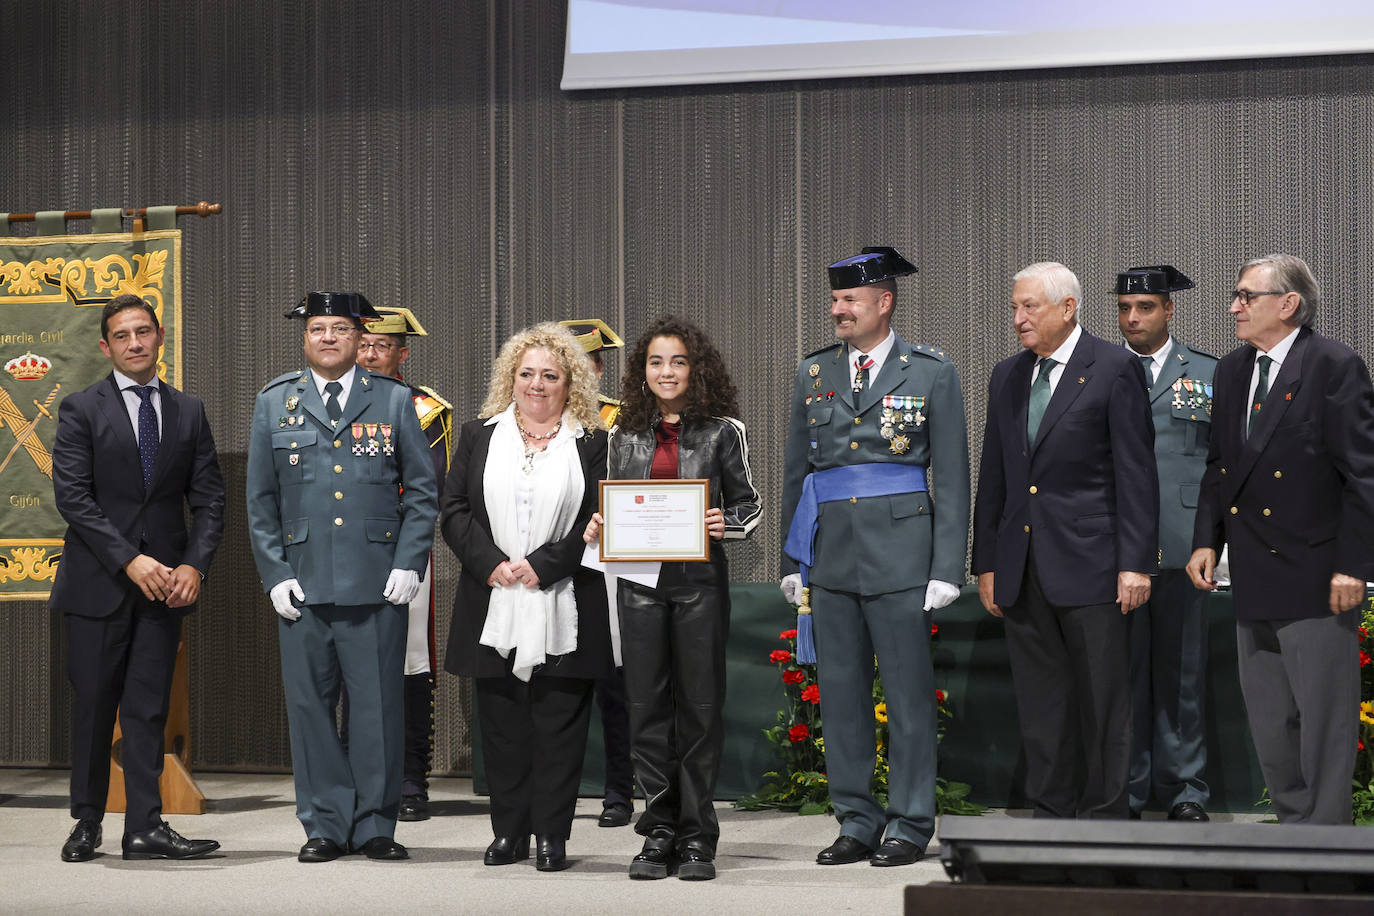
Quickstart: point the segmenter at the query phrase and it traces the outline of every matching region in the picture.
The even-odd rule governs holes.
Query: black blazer
[[[1374,579],[1374,399],[1369,372],[1360,357],[1348,346],[1303,328],[1273,382],[1249,437],[1244,432],[1249,410],[1249,383],[1258,351],[1245,344],[1225,356],[1216,367],[1211,440],[1194,529],[1193,548],[1229,546],[1236,616],[1250,620],[1322,617],[1329,614],[1330,578],[1337,571],[1369,581]]]
[[[104,617],[114,612],[135,585],[123,571],[123,566],[142,552],[171,567],[188,563],[205,576],[222,537],[225,488],[203,402],[160,381],[162,424],[159,452],[150,489],[146,491],[135,432],[112,374],[83,391],[66,397],[60,404],[53,456],[53,481],[56,506],[69,527],[50,599],[50,608],[79,616]],[[188,533],[183,508],[189,505],[192,523]],[[188,613],[194,606],[175,610]]]
[[[509,662],[490,647],[479,643],[492,590],[485,583],[492,570],[509,557],[494,543],[485,503],[483,479],[490,441],[496,427],[479,418],[461,426],[440,503],[440,533],[462,564],[447,645],[445,669],[451,673],[476,677],[502,677],[509,669]],[[584,473],[584,498],[570,533],[531,552],[527,558],[544,585],[572,576],[578,619],[577,650],[564,656],[550,656],[538,674],[588,679],[609,675],[613,671],[606,589],[602,573],[580,566],[585,545],[581,537],[598,503],[598,483],[606,474],[606,432],[594,429],[576,442]]]
[[[1127,350],[1083,332],[1049,402],[1033,445],[1026,442],[1028,400],[1035,354],[1028,349],[997,364],[992,373],[974,519],[973,573],[994,572],[995,602],[1004,608],[1017,602],[1033,542],[1037,574],[1046,598],[1056,606],[1074,606],[1113,603],[1117,595],[1118,571],[1152,574],[1158,571],[1158,484],[1153,448],[1154,432],[1143,372],[1138,360]]]

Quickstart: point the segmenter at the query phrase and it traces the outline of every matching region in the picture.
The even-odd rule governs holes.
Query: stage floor
[[[197,780],[210,802],[205,816],[168,816],[169,823],[185,836],[216,838],[223,846],[215,856],[192,862],[124,862],[118,853],[123,815],[107,815],[104,844],[93,862],[64,864],[58,854],[72,823],[67,810],[67,770],[0,768],[0,912],[63,913],[85,909],[111,913],[264,913],[525,912],[596,913],[611,912],[754,913],[803,909],[808,912],[900,912],[903,886],[947,880],[934,842],[925,859],[911,867],[878,869],[866,864],[820,868],[813,857],[838,834],[834,818],[770,812],[741,812],[718,802],[721,830],[717,881],[629,881],[625,868],[642,841],[630,828],[598,828],[599,799],[581,799],[568,848],[571,869],[554,875],[536,872],[532,861],[498,868],[483,866],[480,858],[491,837],[486,799],[473,794],[470,779],[437,779],[430,790],[434,816],[426,822],[398,824],[397,839],[409,847],[412,861],[382,864],[353,856],[323,865],[300,865],[294,857],[305,837],[295,817],[290,776],[201,773]],[[1250,816],[1220,815],[1219,820],[1252,820]],[[998,810],[987,817],[1026,816]]]

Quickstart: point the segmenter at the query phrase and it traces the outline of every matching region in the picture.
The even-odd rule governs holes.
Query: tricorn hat
[[[828,266],[829,280],[832,289],[846,289],[869,285],[897,277],[916,273],[918,268],[897,252],[895,248],[883,246],[864,247],[861,254],[838,261]]]
[[[625,342],[601,319],[574,319],[557,322],[569,330],[588,354],[609,348],[622,348]]]
[[[369,323],[366,328],[367,333],[382,334],[428,336],[426,331],[411,310],[401,307],[390,307],[382,306],[375,309],[382,317]]]
[[[1167,295],[1171,292],[1195,288],[1195,283],[1171,265],[1132,267],[1127,271],[1117,274],[1116,295],[1145,294]]]
[[[341,292],[313,291],[306,294],[295,307],[285,313],[285,317],[294,319],[321,316],[332,316],[350,318],[360,327],[365,323],[375,321],[381,317],[364,296],[356,292]]]

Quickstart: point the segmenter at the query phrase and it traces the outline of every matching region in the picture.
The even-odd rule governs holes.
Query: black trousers
[[[630,749],[629,717],[623,669],[618,668],[612,673],[595,681],[595,698],[601,716],[605,767],[604,807],[620,804],[632,807],[633,771]]]
[[[1070,607],[1054,606],[1045,598],[1033,562],[1028,562],[1025,581],[1016,603],[1004,610],[1004,620],[1026,761],[1026,793],[1037,817],[1126,818],[1129,807],[1128,785],[1133,727],[1130,684],[1129,621],[1116,603]]]
[[[108,617],[94,618],[65,614],[68,650],[68,675],[73,689],[71,712],[72,744],[71,813],[74,818],[103,819],[109,788],[111,743],[117,714],[121,723],[122,737],[119,757],[124,771],[126,801],[125,833],[137,833],[160,824],[162,808],[158,781],[163,768],[165,724],[183,614],[146,600],[138,591],[132,589],[118,609]]]
[[[536,673],[527,684],[508,673],[501,677],[474,678],[486,776],[491,795],[491,819],[494,836],[520,838],[535,835],[568,839],[574,815],[589,724],[594,682],[588,679],[556,677]]]
[[[714,855],[720,831],[712,800],[721,762],[724,734],[722,714],[725,694],[725,652],[730,610],[728,590],[713,585],[680,585],[654,589],[619,580],[618,600],[631,738],[631,752],[636,778],[645,798],[645,811],[635,825],[642,836],[665,828],[675,834],[678,850],[694,846]]]

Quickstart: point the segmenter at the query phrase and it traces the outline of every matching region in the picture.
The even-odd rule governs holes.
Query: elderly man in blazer
[[[841,835],[816,857],[819,865],[842,865],[869,859],[872,866],[901,866],[921,857],[934,830],[936,761],[936,700],[929,641],[929,612],[953,602],[962,583],[969,508],[967,434],[958,372],[941,347],[908,344],[891,329],[899,278],[917,268],[890,247],[871,247],[828,267],[832,296],[830,312],[840,343],[806,355],[796,372],[786,451],[781,528],[788,533],[782,565],[784,592],[794,604],[809,601],[825,729],[826,767]],[[875,653],[883,680],[890,725],[889,799],[884,807],[870,793],[875,761],[872,695]],[[801,573],[809,574],[809,598],[803,599]]]
[[[53,454],[55,504],[69,527],[50,599],[51,609],[62,613],[66,627],[72,702],[71,813],[78,821],[60,855],[67,862],[89,861],[102,841],[101,823],[108,795],[111,741],[117,712],[122,724],[122,755],[127,803],[122,850],[124,859],[187,859],[202,856],[218,848],[217,841],[184,839],[162,820],[159,781],[164,759],[164,729],[183,616],[193,611],[204,577],[222,537],[225,490],[203,404],[157,378],[157,362],[164,335],[153,308],[136,295],[120,295],[102,309],[100,347],[114,368],[108,377],[61,402]],[[189,506],[192,522],[188,533],[183,516]]]
[[[273,379],[257,394],[245,477],[249,534],[259,574],[276,610],[297,797],[297,812],[308,837],[297,858],[303,862],[328,862],[351,850],[379,860],[406,860],[408,851],[393,839],[402,789],[404,733],[403,672],[409,602],[414,598],[428,561],[437,509],[437,479],[408,386],[354,364],[364,320],[380,317],[363,296],[355,293],[311,292],[287,316],[305,319],[304,348],[308,367]],[[350,696],[350,741],[345,752],[334,724],[341,682]]]
[[[1117,275],[1118,321],[1124,339],[1145,370],[1153,422],[1160,500],[1159,573],[1152,584],[1150,599],[1131,614],[1131,665],[1135,729],[1130,781],[1131,816],[1137,818],[1153,794],[1172,820],[1205,821],[1209,791],[1204,775],[1206,760],[1204,700],[1206,691],[1207,627],[1203,594],[1194,588],[1184,567],[1191,556],[1194,520],[1211,428],[1213,372],[1218,359],[1176,340],[1170,329],[1175,310],[1174,293],[1194,288],[1193,282],[1171,265],[1135,267]]]
[[[1025,351],[999,363],[992,372],[974,521],[972,564],[984,607],[1004,619],[1026,759],[1026,793],[1037,817],[1126,817],[1132,728],[1127,614],[1150,597],[1150,575],[1157,570],[1158,494],[1151,421],[1141,363],[1126,350],[1084,332],[1075,319],[1081,293],[1077,277],[1061,264],[1041,261],[1013,276],[1012,322]]]
[[[1281,823],[1350,824],[1352,819],[1351,779],[1357,740],[1359,692],[1358,615],[1350,613],[1364,598],[1366,581],[1374,578],[1374,394],[1366,365],[1351,348],[1312,331],[1321,296],[1308,264],[1293,255],[1275,254],[1249,261],[1241,267],[1230,307],[1242,345],[1224,357],[1216,368],[1212,435],[1188,571],[1198,589],[1215,589],[1214,568],[1223,543],[1229,545],[1240,676],[1251,733],[1274,810]]]

